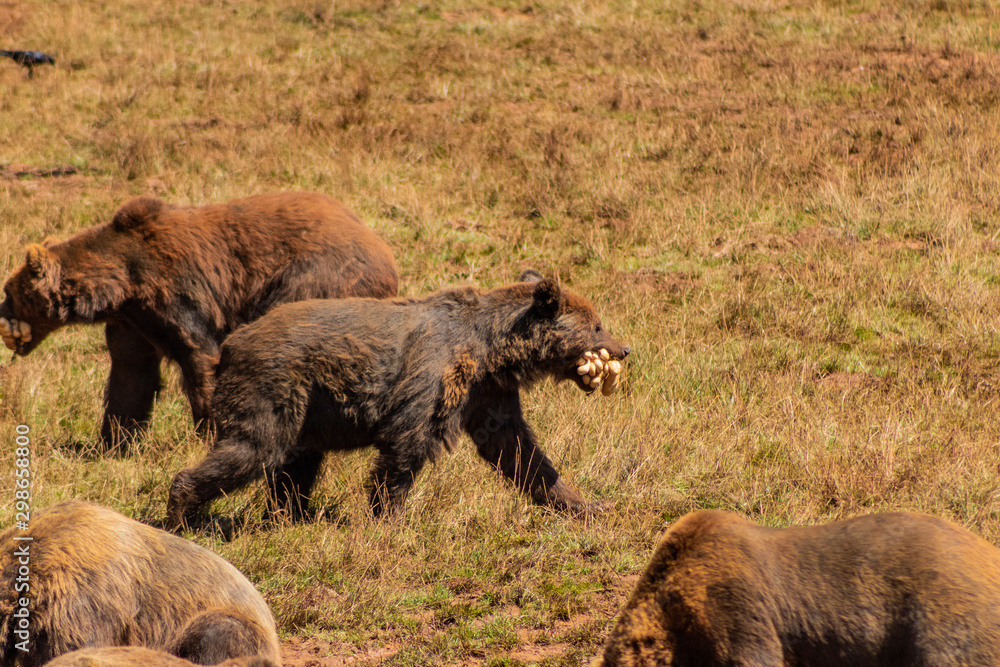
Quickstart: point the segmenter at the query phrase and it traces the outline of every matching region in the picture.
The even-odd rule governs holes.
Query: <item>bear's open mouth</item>
[[[586,391],[594,391],[600,386],[603,396],[609,396],[617,390],[621,371],[621,361],[612,358],[607,349],[602,348],[597,351],[587,351],[576,361],[576,372],[579,385]]]
[[[6,347],[12,350],[17,350],[19,343],[27,343],[31,341],[31,327],[27,322],[14,319],[7,319],[0,316],[0,337]]]

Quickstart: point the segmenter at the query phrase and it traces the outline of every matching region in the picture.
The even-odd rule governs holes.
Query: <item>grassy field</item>
[[[149,193],[180,204],[201,204],[283,189],[319,190],[340,197],[393,246],[405,295],[419,295],[453,284],[501,285],[532,266],[590,297],[617,338],[633,346],[618,395],[587,397],[569,384],[544,383],[523,397],[544,448],[570,483],[612,509],[592,520],[570,518],[532,506],[478,460],[469,441],[420,476],[403,517],[379,524],[368,517],[364,485],[371,452],[330,458],[314,506],[322,512],[317,522],[262,528],[259,484],[214,506],[220,529],[188,534],[247,573],[272,605],[291,665],[581,665],[595,655],[665,524],[693,508],[726,508],[768,525],[813,523],[884,510],[915,509],[959,522],[994,542],[1000,540],[1000,334],[1000,10],[985,0],[846,1],[578,0],[196,2],[55,0],[43,4],[0,0],[0,48],[40,48],[58,59],[29,78],[13,63],[0,60],[0,274],[18,267],[26,244],[103,223],[129,197]],[[154,426],[136,458],[106,461],[94,455],[107,355],[97,326],[56,332],[32,355],[0,367],[0,440],[13,448],[15,424],[32,428],[36,507],[73,497],[88,498],[145,521],[163,518],[170,477],[203,454],[172,368],[156,409]],[[0,458],[0,492],[13,499],[13,454]]]

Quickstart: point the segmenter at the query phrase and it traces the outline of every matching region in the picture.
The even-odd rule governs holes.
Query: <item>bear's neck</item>
[[[127,268],[122,257],[83,249],[60,257],[61,274],[59,287],[64,319],[68,322],[93,322],[109,319],[131,294]]]
[[[480,363],[482,371],[510,389],[527,388],[549,373],[544,363],[552,354],[551,336],[541,321],[535,321],[530,312],[532,304],[531,298],[510,303],[506,298],[493,303],[487,301],[474,308],[467,320],[478,329],[478,337],[485,343]]]

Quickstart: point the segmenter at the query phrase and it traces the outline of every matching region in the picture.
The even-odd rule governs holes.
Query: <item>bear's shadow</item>
[[[307,509],[300,516],[292,517],[280,511],[274,512],[261,508],[267,506],[263,498],[256,498],[235,509],[213,512],[202,512],[187,520],[186,526],[180,533],[189,532],[204,537],[217,539],[224,543],[229,543],[240,535],[253,535],[263,532],[272,533],[278,529],[297,525],[322,524],[341,528],[348,527],[355,522],[342,500],[333,500]],[[153,527],[170,532],[165,526],[165,519],[161,516],[156,518],[136,519]]]

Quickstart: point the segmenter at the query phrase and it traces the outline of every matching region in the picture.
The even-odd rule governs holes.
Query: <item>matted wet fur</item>
[[[659,665],[681,667],[736,665],[833,667],[891,665],[1000,665],[1000,550],[964,529],[934,517],[909,513],[876,514],[817,526],[778,529],[757,526],[735,515],[718,511],[699,511],[685,515],[668,530],[625,607],[597,665],[631,667]]]
[[[421,299],[308,301],[282,306],[232,335],[223,347],[214,406],[217,437],[207,457],[200,464],[177,473],[169,494],[167,526],[178,527],[204,503],[266,475],[277,507],[296,516],[304,510],[326,452],[374,446],[379,452],[371,480],[371,506],[375,515],[400,510],[415,477],[426,463],[453,446],[462,430],[471,435],[480,455],[538,503],[571,510],[587,509],[587,503],[563,481],[541,449],[521,410],[520,391],[546,376],[571,380],[588,393],[592,391],[577,372],[577,360],[584,351],[606,348],[612,357],[622,360],[630,350],[607,333],[590,302],[549,280],[535,280],[486,291],[469,287],[450,289]]]
[[[72,323],[106,323],[106,339],[111,358],[100,437],[105,448],[113,448],[134,438],[147,424],[160,383],[160,362],[164,358],[178,363],[196,424],[207,418],[220,343],[233,329],[262,315],[278,304],[312,298],[396,296],[398,277],[389,247],[357,219],[342,203],[323,194],[288,192],[253,196],[223,204],[181,208],[144,196],[122,205],[111,222],[84,231],[66,241],[28,246],[25,263],[4,284],[6,298],[0,305],[0,317],[30,326],[30,340],[17,339],[16,353],[27,355],[52,331]]]
[[[28,531],[12,528],[0,534],[0,664],[21,667],[37,667],[64,653],[84,648],[136,646],[170,652],[200,664],[214,664],[233,657],[257,655],[280,662],[276,632],[270,610],[251,582],[225,560],[192,542],[132,520],[109,509],[81,501],[69,501],[32,513]],[[29,598],[29,650],[23,653],[15,645],[25,639],[17,634],[19,620],[13,616],[21,597]],[[15,591],[15,579],[21,566],[27,564],[29,591]],[[15,549],[27,546],[28,556],[15,556]],[[14,541],[14,537],[32,537],[31,541]]]

